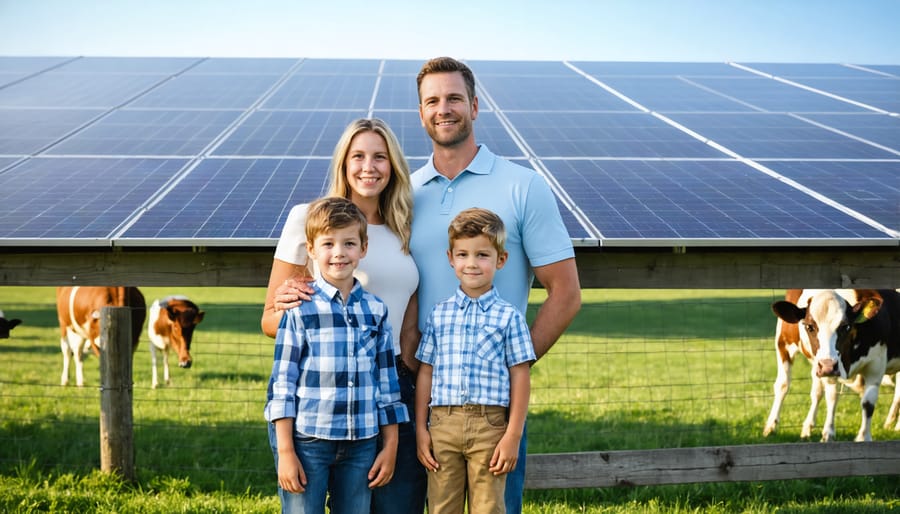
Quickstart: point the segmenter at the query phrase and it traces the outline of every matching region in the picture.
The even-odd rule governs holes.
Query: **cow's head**
[[[878,312],[882,303],[881,297],[876,293],[860,297],[855,305],[851,305],[833,290],[823,290],[810,298],[806,308],[787,301],[780,301],[773,303],[772,308],[776,315],[785,322],[798,323],[800,336],[809,346],[815,354],[815,374],[820,377],[833,376],[848,379],[849,361],[845,362],[850,356],[857,339],[858,326],[872,319]]]
[[[22,322],[20,319],[9,319],[5,318],[3,313],[4,312],[0,311],[0,339],[9,338],[11,330]]]
[[[198,308],[194,303],[188,300],[179,298],[175,300],[169,300],[166,305],[166,310],[171,326],[170,342],[178,355],[180,368],[189,368],[193,365],[190,350],[194,329],[203,319],[205,313]]]

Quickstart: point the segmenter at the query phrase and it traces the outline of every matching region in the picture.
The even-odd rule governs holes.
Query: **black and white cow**
[[[777,424],[780,407],[789,383],[783,376],[785,359],[780,344],[790,342],[790,331],[792,326],[796,328],[796,348],[788,352],[791,360],[798,349],[811,361],[813,378],[810,411],[803,425],[801,436],[808,437],[815,424],[815,415],[823,390],[826,395],[827,412],[822,434],[822,441],[835,440],[834,418],[838,395],[838,380],[845,381],[859,390],[861,397],[862,419],[856,441],[871,441],[871,421],[883,376],[900,372],[900,294],[894,290],[791,290],[786,296],[786,300],[773,303],[772,308],[780,320],[776,346],[779,351],[779,376],[775,384],[775,401],[763,434],[771,433]],[[887,427],[900,407],[900,389],[895,394],[889,413]],[[789,378],[790,365],[786,371]]]
[[[0,310],[0,339],[9,338],[10,334],[10,331],[21,323],[21,319],[7,319],[4,314],[2,310]]]

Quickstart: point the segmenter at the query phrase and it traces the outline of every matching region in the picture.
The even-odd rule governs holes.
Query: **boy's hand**
[[[489,469],[495,476],[508,473],[515,469],[517,462],[519,446],[521,438],[505,433],[495,448],[490,463]]]
[[[417,427],[416,433],[417,455],[419,462],[429,471],[437,471],[440,467],[433,455],[432,448],[432,442],[430,432],[425,428]]]
[[[293,451],[289,452],[279,453],[278,466],[278,482],[282,489],[291,493],[303,493],[307,484],[307,479],[299,459]]]
[[[396,457],[396,448],[393,452],[385,448],[378,453],[368,475],[369,483],[368,487],[372,489],[386,485],[390,482],[395,471]]]

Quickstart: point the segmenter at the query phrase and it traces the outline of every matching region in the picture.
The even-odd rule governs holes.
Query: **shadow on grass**
[[[238,495],[248,493],[274,494],[277,487],[272,454],[269,447],[265,422],[255,423],[237,423],[226,426],[199,426],[165,421],[135,422],[134,431],[135,470],[139,482],[148,483],[163,477],[187,479],[192,486],[204,492],[225,491]],[[86,474],[100,467],[100,444],[99,421],[93,418],[70,416],[60,419],[49,416],[32,422],[19,422],[7,419],[0,426],[0,475],[14,475],[17,468],[33,463],[35,468],[45,472]]]
[[[197,378],[204,381],[208,380],[235,381],[258,382],[267,383],[269,378],[269,373],[231,372],[202,372],[197,374]]]

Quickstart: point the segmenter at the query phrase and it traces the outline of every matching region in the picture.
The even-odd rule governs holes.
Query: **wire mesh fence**
[[[778,433],[764,439],[761,432],[773,398],[772,385],[775,377],[774,320],[769,304],[783,297],[783,291],[613,290],[584,290],[582,310],[561,340],[532,369],[532,391],[528,422],[528,453],[572,452],[788,442],[799,442],[800,427],[809,405],[810,366],[800,357],[795,365],[792,388],[783,409]],[[207,314],[194,334],[191,369],[181,369],[170,359],[171,383],[152,389],[149,343],[145,332],[133,359],[133,404],[135,461],[138,478],[185,477],[200,487],[271,492],[275,488],[274,469],[262,413],[274,342],[260,333],[259,318],[264,291],[256,289],[196,288],[187,293]],[[17,467],[30,466],[76,472],[99,467],[99,370],[95,356],[85,362],[86,386],[60,386],[61,353],[52,288],[0,288],[0,301],[6,314],[25,320],[0,347],[0,474],[14,473]],[[860,423],[859,398],[847,389],[838,405],[838,440],[852,440]],[[881,427],[893,391],[884,390],[876,408],[872,431],[876,440],[898,439],[900,434]],[[545,291],[535,289],[528,315],[531,319]],[[163,288],[147,288],[145,295],[150,302]]]

